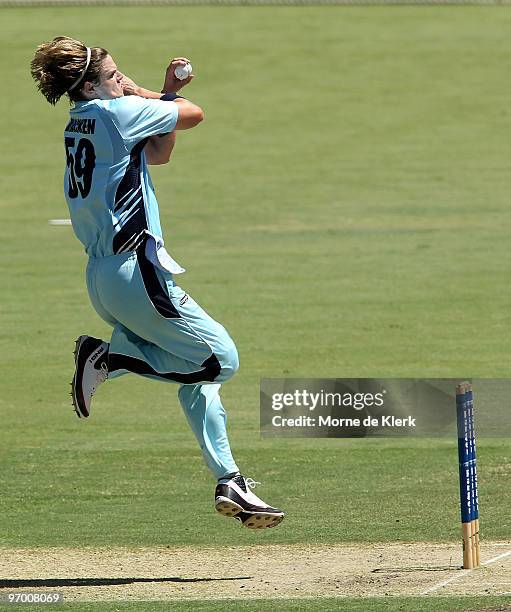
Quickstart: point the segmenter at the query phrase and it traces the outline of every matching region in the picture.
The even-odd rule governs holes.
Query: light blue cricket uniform
[[[229,379],[238,369],[238,358],[235,345],[224,328],[212,318],[174,282],[173,275],[184,271],[169,255],[163,245],[158,206],[143,150],[148,137],[173,131],[178,117],[178,105],[174,102],[128,96],[110,100],[96,100],[76,103],[70,112],[70,119],[65,130],[66,166],[64,186],[74,231],[88,253],[87,284],[92,304],[100,316],[113,327],[109,353],[109,378],[131,372],[151,378],[180,384],[179,400],[201,447],[206,463],[218,479],[238,471],[232,456],[226,432],[226,415],[219,396],[220,384]]]

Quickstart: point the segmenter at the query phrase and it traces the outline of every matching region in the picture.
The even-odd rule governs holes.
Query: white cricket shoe
[[[107,379],[108,375],[107,356],[108,356],[109,344],[103,340],[83,335],[76,340],[76,345],[74,353],[75,359],[75,371],[71,385],[72,387],[72,401],[76,414],[80,417],[89,417],[91,400],[99,385]]]
[[[235,518],[248,528],[254,529],[274,527],[284,519],[284,512],[276,508],[269,506],[251,491],[258,483],[239,474],[233,477],[219,480],[215,492],[215,509],[224,516]]]

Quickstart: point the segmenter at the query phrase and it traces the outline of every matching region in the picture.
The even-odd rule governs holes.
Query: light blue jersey
[[[74,230],[89,256],[101,257],[135,250],[141,244],[147,232],[156,237],[162,237],[158,206],[143,150],[149,136],[168,133],[174,130],[178,117],[178,106],[175,102],[145,99],[135,96],[125,96],[114,99],[77,102],[70,112],[70,120],[65,129],[66,166],[64,188]]]

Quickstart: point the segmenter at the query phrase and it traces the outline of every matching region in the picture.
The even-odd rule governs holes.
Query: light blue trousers
[[[135,253],[126,253],[100,258],[90,258],[87,268],[87,285],[92,304],[100,316],[113,327],[109,353],[109,379],[131,372],[157,380],[181,384],[178,397],[190,425],[200,445],[205,461],[217,479],[239,471],[231,452],[226,430],[226,414],[219,396],[220,385],[234,375],[239,365],[236,347],[224,327],[215,321],[188,295],[174,283],[172,274],[157,269],[145,256],[143,249]]]

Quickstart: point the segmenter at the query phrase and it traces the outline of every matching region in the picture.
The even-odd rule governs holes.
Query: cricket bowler
[[[239,367],[236,347],[224,327],[210,317],[173,279],[184,270],[166,250],[159,218],[159,209],[147,165],[168,164],[176,141],[176,131],[195,128],[203,119],[202,109],[177,93],[192,81],[193,74],[186,75],[187,58],[174,58],[167,69],[162,93],[153,92],[138,86],[121,72],[107,51],[99,47],[88,47],[74,39],[60,36],[37,47],[31,66],[31,73],[40,91],[53,106],[65,94],[72,104],[64,135],[66,162],[64,188],[73,227],[88,256],[86,275],[88,292],[94,309],[113,329],[109,342],[86,335],[77,338],[72,394],[74,408],[79,417],[90,417],[92,396],[104,381],[130,373],[179,385],[178,397],[188,421],[198,441],[206,463],[216,478],[215,509],[223,515],[239,520],[243,526],[253,529],[275,527],[285,518],[282,511],[265,503],[251,491],[256,482],[240,474],[232,455],[226,430],[226,414],[219,395],[221,384],[229,380]]]

